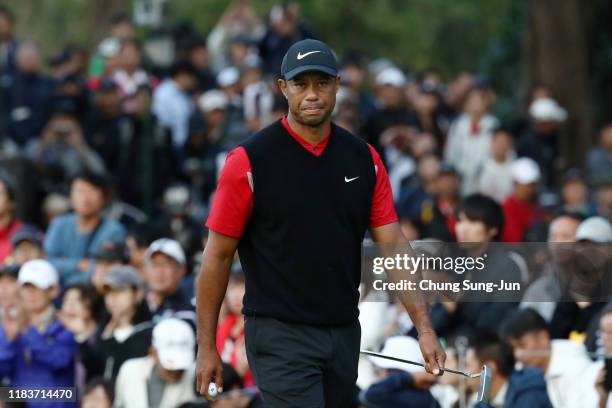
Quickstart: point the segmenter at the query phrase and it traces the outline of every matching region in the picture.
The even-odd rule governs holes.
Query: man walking
[[[375,241],[385,243],[406,242],[398,225],[387,174],[380,158],[370,145],[331,122],[339,80],[336,60],[330,48],[320,41],[304,40],[294,44],[285,55],[278,84],[289,105],[288,115],[259,132],[229,154],[221,175],[207,226],[210,230],[197,291],[198,334],[197,389],[209,399],[208,386],[210,381],[221,387],[221,361],[214,343],[219,311],[227,285],[234,252],[238,250],[246,279],[244,303],[246,348],[249,364],[266,405],[272,407],[346,407],[355,391],[361,330],[358,320],[361,245],[367,228]],[[441,375],[445,357],[428,317],[425,305],[406,301],[405,305],[419,333],[419,343],[429,372]]]

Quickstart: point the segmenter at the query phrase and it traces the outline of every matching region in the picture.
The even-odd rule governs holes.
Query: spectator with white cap
[[[579,225],[576,234],[576,241],[588,241],[600,243],[612,243],[612,226],[609,221],[602,217],[594,216],[586,219]]]
[[[478,181],[483,167],[491,155],[491,143],[493,132],[499,125],[497,118],[490,113],[494,100],[493,90],[485,86],[478,86],[470,90],[463,106],[463,112],[450,126],[444,151],[444,159],[456,169],[461,177],[461,192],[463,196],[477,192],[479,188]]]
[[[57,319],[53,302],[59,293],[59,276],[56,269],[47,260],[33,260],[24,264],[20,269],[17,280],[19,287],[19,299],[13,304],[3,309],[0,333],[0,376],[9,378],[11,386],[20,387],[43,387],[69,387],[74,385],[75,376],[74,363],[76,348],[74,337]],[[28,407],[74,407],[74,403],[40,403],[29,402]]]
[[[181,281],[186,273],[186,256],[181,246],[177,241],[167,238],[162,238],[152,242],[147,251],[145,265],[145,275],[148,288],[146,295],[146,300],[153,317],[154,322],[162,318],[175,317],[185,320],[195,327],[195,309],[191,302],[192,294],[184,292],[181,288]]]
[[[230,150],[234,148],[248,137],[248,130],[246,126],[244,115],[242,78],[240,70],[237,67],[231,66],[222,70],[217,76],[217,81],[220,88],[227,97],[225,124],[225,139],[219,141],[226,149]]]
[[[200,109],[206,128],[207,140],[210,142],[218,142],[225,138],[226,128],[226,117],[229,99],[225,92],[217,89],[212,89],[201,95],[198,99],[198,108]]]
[[[160,321],[153,330],[152,343],[148,356],[129,360],[124,363],[119,372],[116,383],[115,392],[115,407],[119,408],[128,407],[146,407],[173,408],[191,400],[195,399],[194,386],[195,336],[190,326],[180,319],[171,318]]]
[[[559,127],[567,118],[567,112],[553,99],[549,97],[545,97],[534,100],[529,108],[529,114],[531,123],[527,130],[519,136],[517,144],[517,151],[518,155],[528,157],[536,161],[542,167],[542,177],[545,187],[551,187],[555,186],[557,181],[556,174],[561,168],[562,162],[559,149]]]
[[[407,84],[407,80],[403,72],[398,68],[391,66],[382,69],[375,77],[375,89],[376,105],[374,111],[367,117],[362,133],[369,143],[374,147],[382,154],[382,146],[385,144],[397,144],[409,137],[407,126],[416,128],[416,121],[413,114],[407,108],[404,95],[404,88]]]
[[[504,215],[506,222],[502,235],[502,240],[506,242],[522,242],[526,231],[534,224],[537,219],[539,211],[537,204],[534,201],[537,196],[538,191],[537,186],[541,176],[540,169],[537,163],[529,158],[524,157],[516,160],[512,165],[511,172],[514,185],[512,194],[503,202]]]

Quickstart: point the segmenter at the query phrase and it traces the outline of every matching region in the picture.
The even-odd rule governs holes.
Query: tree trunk
[[[113,15],[121,11],[127,12],[127,6],[132,2],[121,0],[88,0],[88,18],[89,22],[88,26],[86,42],[90,49],[96,45],[108,34],[108,30],[110,27],[110,20]]]
[[[581,0],[530,0],[526,2],[528,8],[527,21],[527,31],[525,37],[525,85],[529,93],[537,83],[550,86],[559,103],[567,109],[569,116],[562,129],[561,152],[570,165],[582,165],[588,149],[592,144],[594,132],[593,123],[594,119],[589,90],[587,55],[587,34],[585,33],[584,8],[590,6]]]

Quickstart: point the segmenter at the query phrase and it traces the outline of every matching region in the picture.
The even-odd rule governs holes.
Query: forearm
[[[198,343],[200,347],[209,348],[216,348],[216,331],[218,323],[218,318],[220,309],[227,287],[231,265],[233,260],[233,256],[212,253],[207,247],[204,252],[201,270],[197,285],[197,299],[196,303],[197,313],[197,329]]]
[[[433,326],[430,319],[426,299],[417,291],[396,291],[397,296],[405,308],[419,334],[430,332],[434,332]],[[377,242],[380,250],[383,256],[393,258],[397,254],[401,254],[405,252],[409,257],[415,257],[409,242],[402,233],[398,225],[396,228],[389,228],[389,231],[383,236],[378,236]],[[401,271],[393,269],[388,272],[390,282],[400,282],[405,279],[418,283],[420,275],[420,271],[411,271],[415,273],[408,276],[406,275],[407,271]]]

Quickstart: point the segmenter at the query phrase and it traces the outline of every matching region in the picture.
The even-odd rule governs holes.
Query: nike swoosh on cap
[[[359,176],[352,178],[350,178],[350,179],[345,176],[345,182],[349,183],[350,182],[355,180],[359,178]]]
[[[299,52],[298,51],[297,59],[300,60],[311,54],[319,52],[322,52],[319,50],[314,50],[316,51],[305,52],[307,53],[302,54]]]

